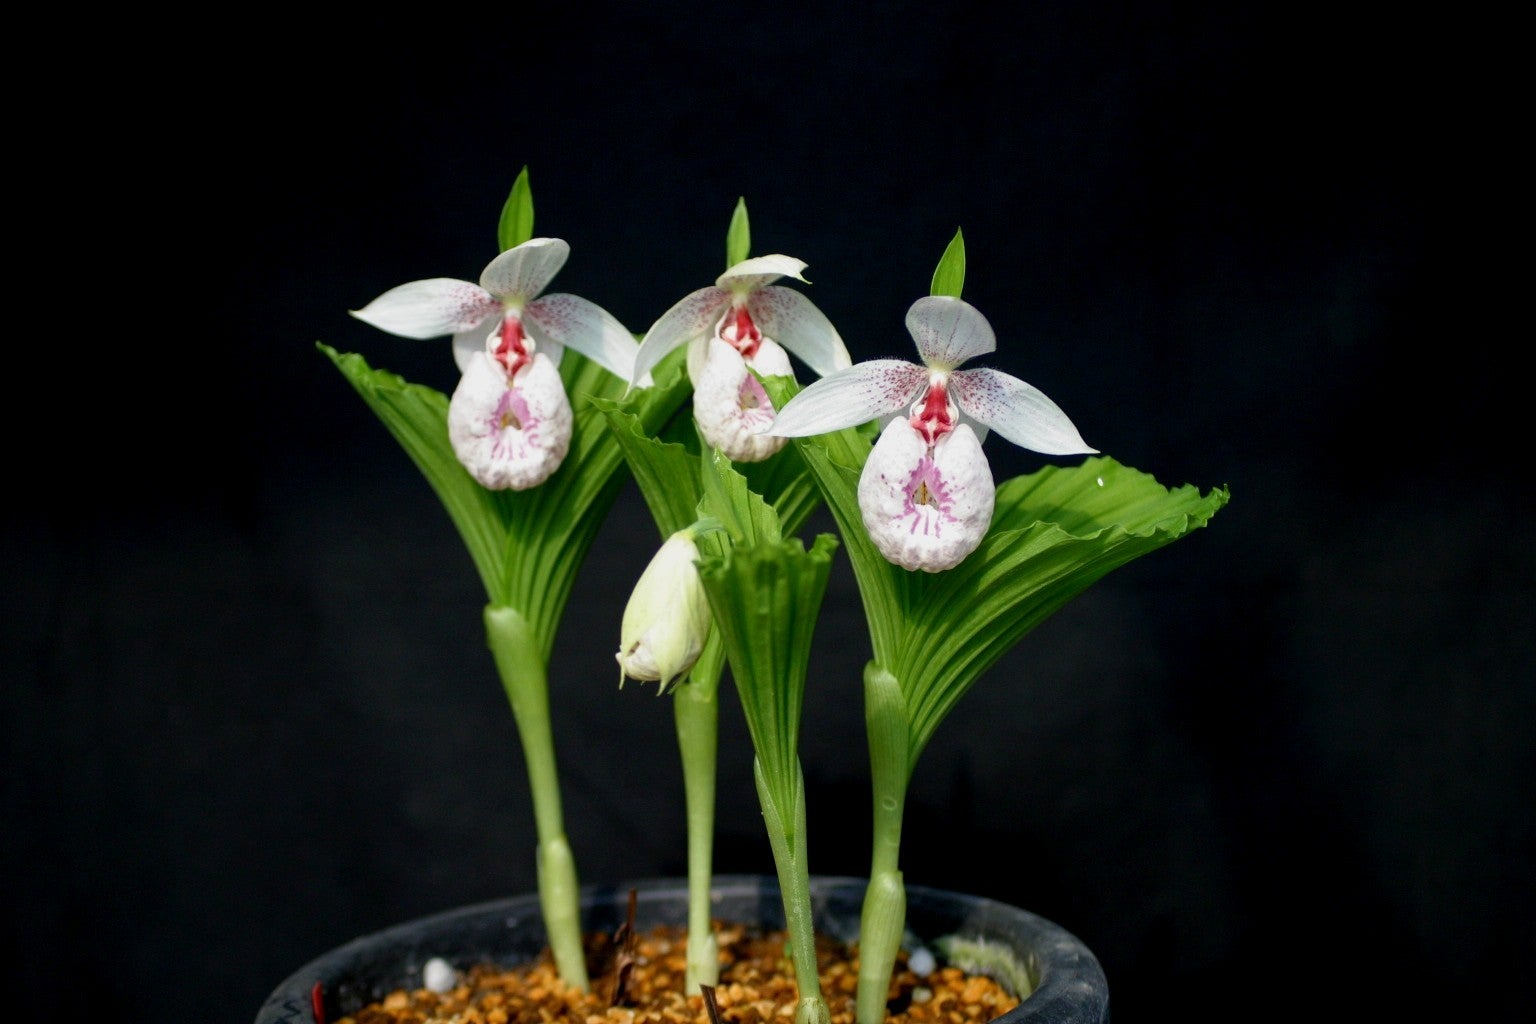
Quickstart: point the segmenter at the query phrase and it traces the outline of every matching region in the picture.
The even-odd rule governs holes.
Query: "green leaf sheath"
[[[906,896],[903,876],[899,870],[890,869],[872,873],[867,885],[861,911],[858,951],[859,965],[855,1013],[857,1024],[882,1024],[886,1016],[888,995],[895,964],[905,932]]]
[[[754,760],[754,778],[777,871],[788,937],[787,948],[795,974],[799,998],[796,1013],[796,1024],[825,1024],[831,1016],[821,989],[817,960],[807,852],[805,795],[803,777],[798,760],[792,765],[792,775],[782,780],[771,780],[760,758]]]
[[[880,1024],[884,1020],[889,983],[904,933],[906,897],[899,859],[905,798],[909,779],[908,718],[900,683],[890,672],[871,662],[864,670],[865,715],[871,768],[873,807],[873,831],[870,873],[861,915],[859,939],[859,977],[856,1001],[856,1018],[860,1024]]]

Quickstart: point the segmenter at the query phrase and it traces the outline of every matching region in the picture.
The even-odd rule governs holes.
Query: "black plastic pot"
[[[315,1024],[311,997],[317,982],[323,993],[325,1020],[334,1021],[400,988],[420,987],[425,963],[439,957],[460,969],[485,961],[507,966],[533,960],[546,945],[538,897],[529,895],[470,906],[416,920],[350,941],[303,966],[275,989],[257,1014],[256,1024]],[[1025,971],[1034,991],[1013,1010],[997,1019],[997,1024],[1105,1024],[1110,1020],[1107,982],[1097,958],[1079,939],[1059,926],[1025,910],[980,897],[908,885],[907,930],[938,953],[948,936],[985,944],[995,962],[990,973],[1010,988],[1010,972]],[[683,880],[664,878],[582,890],[583,931],[612,933],[626,918],[630,888],[637,890],[636,928],[642,931],[659,924],[686,925],[688,888]],[[776,929],[783,927],[783,907],[775,878],[720,875],[713,886],[714,918]],[[817,877],[812,879],[815,931],[842,940],[856,939],[866,882],[859,878]]]

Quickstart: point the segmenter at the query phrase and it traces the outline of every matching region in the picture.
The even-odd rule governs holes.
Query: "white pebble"
[[[439,958],[433,958],[426,963],[423,969],[423,983],[426,988],[436,993],[441,994],[447,993],[455,986],[457,979],[456,973],[446,960]]]
[[[907,964],[913,972],[920,976],[930,975],[936,968],[936,961],[934,956],[927,948],[918,948],[911,953]]]

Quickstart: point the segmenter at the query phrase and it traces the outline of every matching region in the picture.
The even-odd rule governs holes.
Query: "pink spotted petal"
[[[914,401],[929,381],[929,371],[920,366],[900,360],[883,359],[862,362],[813,382],[787,402],[772,425],[769,433],[783,437],[812,436],[867,422],[905,407]]]
[[[1015,444],[1033,451],[1053,455],[1092,454],[1098,450],[1088,446],[1066,414],[1042,392],[1022,380],[996,370],[983,368],[958,371],[950,375],[951,394],[962,412]]]
[[[389,333],[413,339],[429,339],[485,327],[489,331],[491,322],[502,312],[502,303],[484,289],[470,282],[445,278],[437,278],[412,282],[392,288],[359,310],[351,311],[351,315]]]
[[[733,346],[714,338],[708,340],[707,355],[693,380],[695,420],[705,441],[735,462],[759,462],[779,451],[787,442],[787,438],[770,436],[761,432],[773,422],[775,411],[766,392]]]
[[[882,432],[866,462],[857,488],[862,519],[875,546],[888,561],[909,570],[938,572],[957,566],[979,545],[989,527],[994,507],[995,484],[981,445],[968,425],[961,424],[941,438],[931,450],[904,418],[892,420]]]
[[[632,379],[638,346],[633,334],[611,314],[591,301],[569,294],[560,293],[543,296],[527,305],[523,311],[523,325],[558,366],[558,350],[552,346],[568,347],[580,353],[625,381]]]
[[[850,366],[852,361],[840,336],[829,320],[803,293],[785,287],[771,286],[754,291],[747,297],[746,307],[764,336],[770,338],[799,358],[820,377]]]
[[[569,258],[570,248],[564,240],[552,238],[534,238],[502,253],[489,264],[482,273],[480,283],[485,290],[512,305],[519,306],[541,294]]]
[[[694,291],[675,304],[654,323],[642,338],[636,358],[631,383],[637,383],[668,354],[681,345],[696,341],[710,333],[731,301],[731,292],[717,286]]]
[[[948,372],[969,359],[995,351],[996,345],[995,334],[985,317],[974,307],[960,299],[948,296],[928,296],[918,300],[910,307],[906,317],[906,324],[915,341],[923,362],[932,369]]]
[[[541,484],[559,467],[568,450],[572,429],[572,414],[559,373],[544,353],[538,351],[510,384],[502,367],[488,355],[471,360],[449,403],[448,422],[450,440],[457,457],[474,478],[491,490],[522,490]]]

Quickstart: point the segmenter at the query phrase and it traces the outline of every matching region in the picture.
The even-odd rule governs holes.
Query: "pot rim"
[[[310,995],[317,982],[324,992],[328,1020],[334,1020],[398,988],[419,985],[424,963],[439,955],[458,966],[487,961],[510,965],[531,960],[545,945],[542,913],[536,892],[470,904],[415,918],[357,937],[310,960],[277,986],[260,1009],[255,1024],[315,1024]],[[1016,993],[1022,972],[1034,991],[1014,1009],[993,1024],[1105,1024],[1109,1019],[1108,984],[1098,959],[1081,940],[1061,926],[1024,909],[984,897],[919,885],[906,885],[908,949],[915,945],[944,946],[950,957],[935,949],[941,960],[990,974]],[[625,919],[630,889],[636,890],[636,928],[687,923],[687,879],[668,877],[583,886],[580,895],[583,932],[612,931]],[[783,910],[777,878],[765,875],[729,874],[711,878],[712,916],[717,919],[758,922],[769,928],[783,928]],[[817,933],[843,940],[856,939],[867,879],[848,876],[811,876],[813,919]],[[977,943],[986,963],[970,962],[942,940],[954,936]]]

